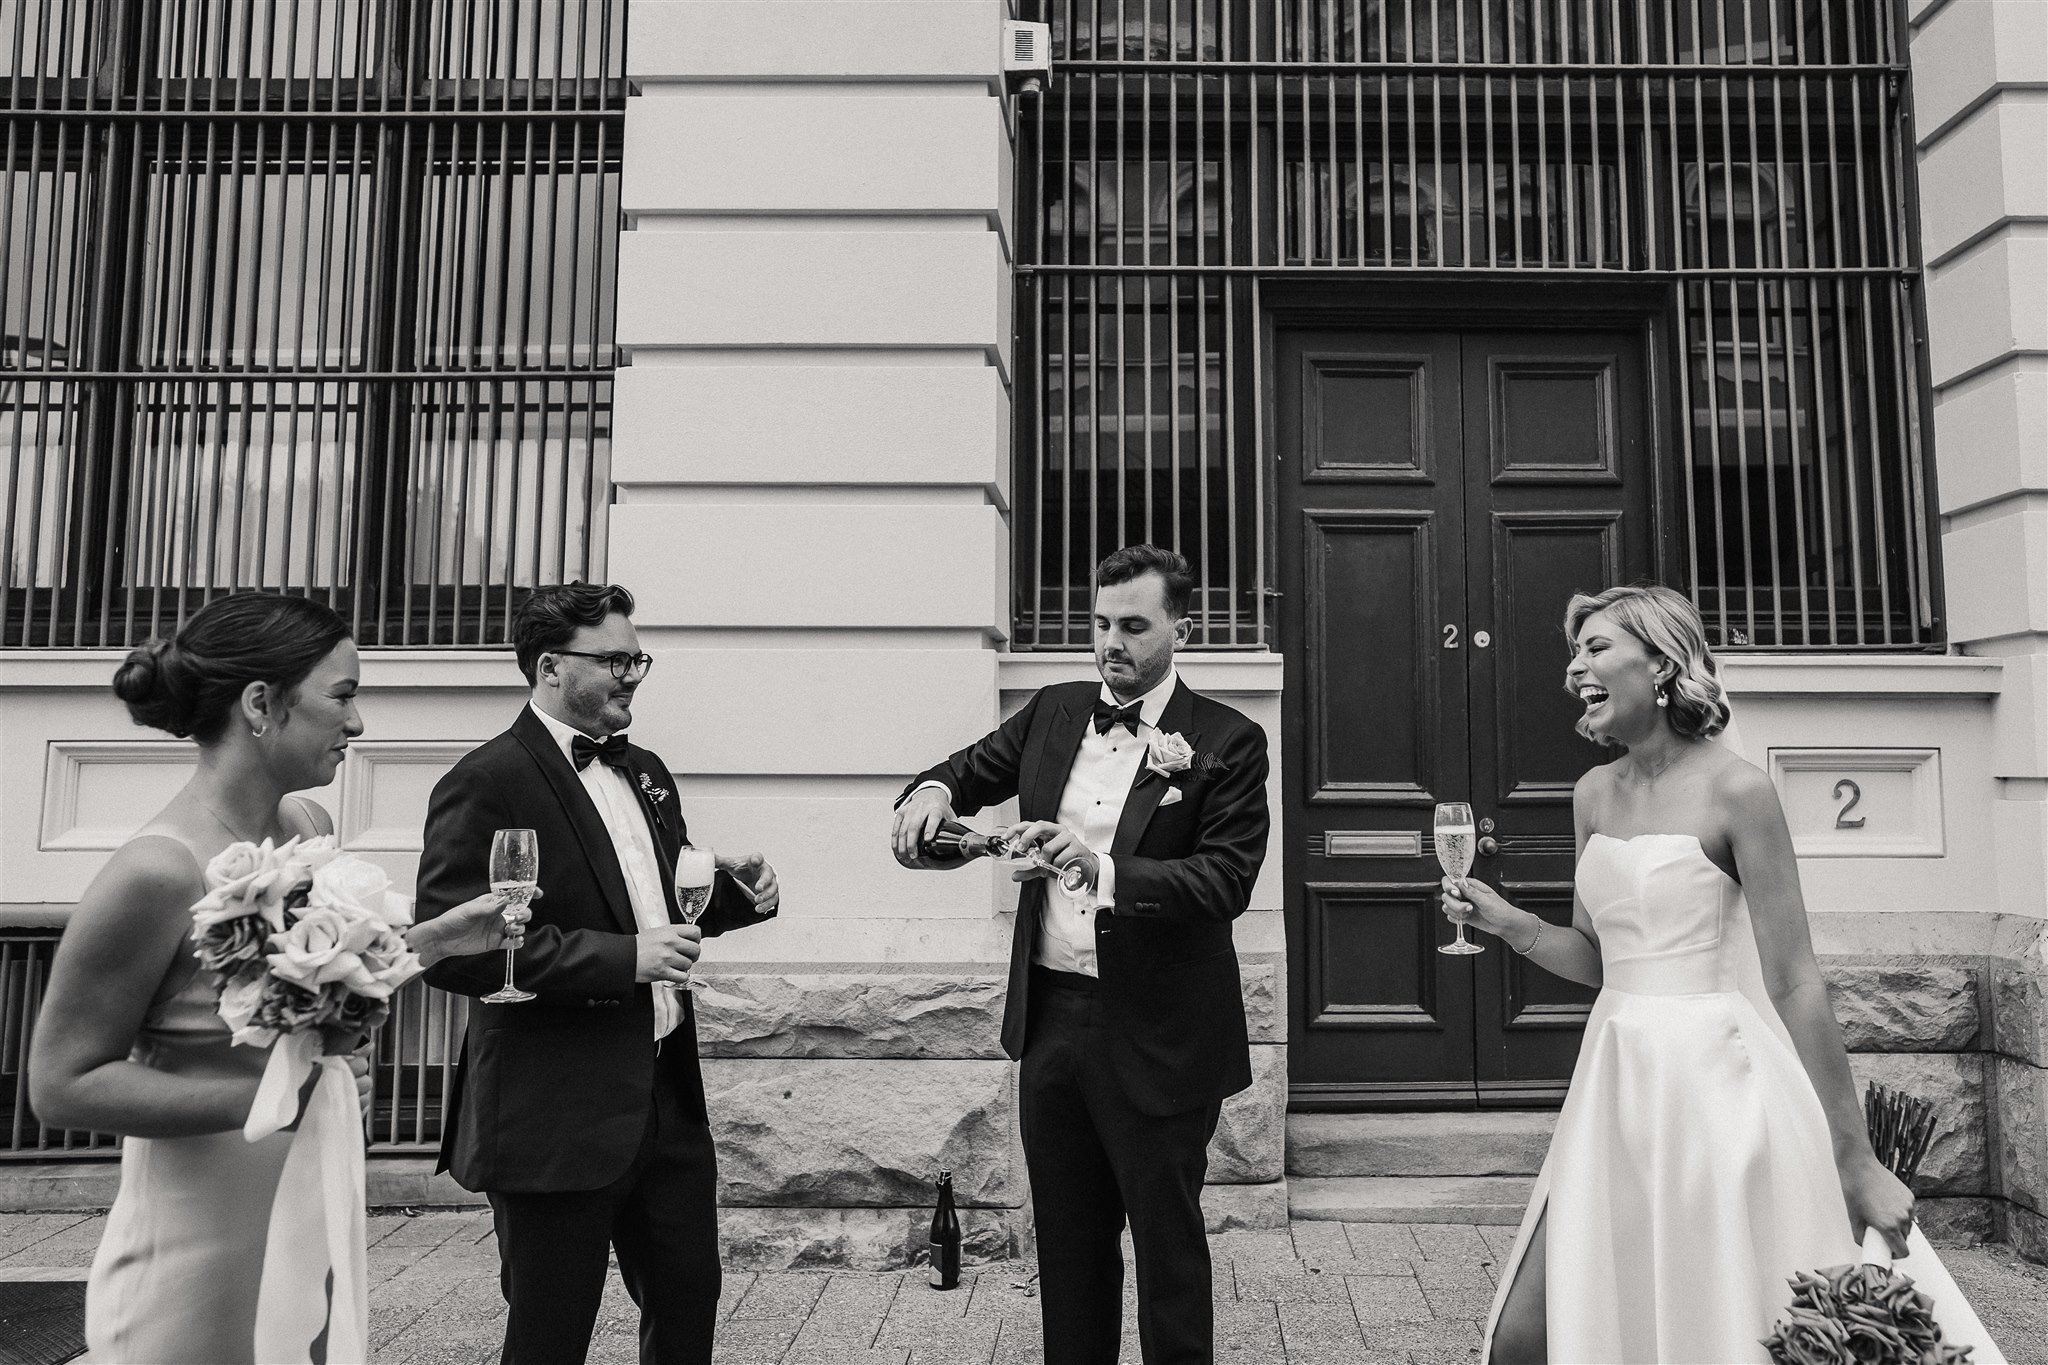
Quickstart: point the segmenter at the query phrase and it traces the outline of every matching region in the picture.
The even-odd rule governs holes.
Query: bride
[[[1788,1307],[1793,1274],[1859,1260],[1865,1228],[1879,1232],[1894,1258],[1907,1255],[1915,1199],[1872,1153],[1841,1038],[1811,946],[1791,838],[1773,786],[1763,773],[1714,742],[1730,715],[1699,617],[1687,598],[1662,586],[1639,585],[1571,599],[1565,627],[1574,649],[1565,684],[1585,705],[1579,732],[1624,754],[1580,779],[1573,797],[1578,861],[1572,924],[1547,924],[1475,879],[1444,880],[1446,916],[1494,933],[1540,968],[1600,988],[1555,1135],[1499,1285],[1484,1347],[1489,1365],[1541,1362],[1766,1362],[1761,1341]],[[1943,1325],[1952,1344],[1979,1343],[1977,1362],[1998,1357],[1965,1305]]]
[[[171,802],[114,854],[74,910],[57,952],[31,1048],[31,1104],[46,1125],[124,1135],[121,1184],[87,1283],[86,1334],[94,1361],[231,1365],[254,1357],[257,1301],[273,1199],[294,1134],[286,1130],[251,1144],[241,1133],[268,1059],[267,1049],[231,1045],[215,991],[193,957],[191,906],[206,893],[202,869],[230,843],[331,834],[327,812],[290,792],[327,785],[362,724],[356,713],[358,656],[346,625],[332,610],[303,598],[245,592],[219,599],[197,612],[172,641],[156,640],[130,654],[113,683],[135,721],[197,742],[197,772]],[[513,943],[494,898],[486,894],[406,933],[424,963]],[[368,1073],[360,1053],[354,1063],[360,1087]]]

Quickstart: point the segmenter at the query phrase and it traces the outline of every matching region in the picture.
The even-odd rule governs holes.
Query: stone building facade
[[[780,922],[707,947],[702,1036],[732,1257],[745,1265],[899,1265],[916,1252],[936,1168],[952,1169],[972,1252],[1001,1256],[1031,1239],[1012,1070],[996,1041],[1014,894],[988,867],[913,876],[889,859],[883,833],[904,778],[1011,714],[1038,686],[1091,675],[1086,651],[1019,648],[1018,528],[1040,360],[1021,352],[1020,260],[1035,232],[1018,207],[1030,112],[1002,81],[1002,0],[631,0],[617,288],[618,347],[602,565],[638,595],[641,638],[659,662],[639,706],[635,738],[671,759],[698,838],[767,851],[786,887]],[[1929,1223],[2000,1238],[2048,1259],[2048,247],[2048,8],[2029,0],[1912,0],[1904,7],[1918,191],[1913,250],[1924,288],[1924,370],[1945,649],[1729,652],[1738,746],[1780,782],[1800,845],[1808,908],[1857,1073],[1937,1100],[1942,1129],[1923,1177]],[[182,751],[137,736],[105,689],[117,651],[10,648],[0,658],[0,901],[17,920],[57,922],[107,852],[176,782]],[[507,723],[523,692],[502,650],[368,650],[362,705],[371,726],[328,796],[346,840],[411,875],[426,792],[448,762]],[[1273,775],[1275,843],[1238,935],[1257,1080],[1226,1107],[1204,1200],[1217,1227],[1276,1226],[1314,1168],[1288,1159],[1289,1108],[1316,1079],[1289,1068],[1303,962],[1288,844],[1301,834],[1284,761]],[[1280,758],[1293,720],[1287,651],[1274,647],[1195,649],[1183,676],[1265,724]],[[461,1196],[408,1159],[383,1164],[382,1189],[405,1202]],[[76,1199],[77,1178],[17,1165],[17,1199]],[[1857,782],[1867,824],[1843,825],[1841,781]]]

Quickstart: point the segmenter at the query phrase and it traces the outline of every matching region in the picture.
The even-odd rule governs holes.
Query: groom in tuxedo
[[[896,857],[910,863],[942,820],[1018,798],[1023,822],[1010,830],[1059,866],[1080,865],[1087,885],[1079,898],[1051,891],[1047,873],[1028,869],[1014,933],[1002,1044],[1019,1061],[1022,1135],[1036,1222],[1046,1365],[1112,1365],[1119,1356],[1123,1270],[1119,1238],[1128,1220],[1137,1259],[1139,1328],[1145,1365],[1208,1365],[1213,1356],[1211,1269],[1199,1196],[1222,1101],[1252,1082],[1232,921],[1246,909],[1268,837],[1266,734],[1244,714],[1189,689],[1173,667],[1190,634],[1191,575],[1183,557],[1148,545],[1115,551],[1095,571],[1093,652],[1101,680],[1047,686],[996,731],[917,777],[899,800],[892,835]]]
[[[697,926],[679,922],[672,869],[687,835],[669,766],[625,737],[636,691],[652,667],[630,620],[634,600],[624,587],[577,583],[536,589],[514,617],[513,644],[532,696],[508,730],[462,758],[434,789],[425,828],[417,916],[423,922],[485,890],[493,831],[526,827],[538,832],[540,898],[514,958],[517,985],[537,996],[527,1003],[472,1003],[461,1062],[444,1118],[441,1163],[464,1188],[487,1193],[493,1212],[508,1318],[502,1359],[509,1365],[578,1365],[585,1359],[613,1249],[626,1287],[640,1308],[643,1365],[709,1365],[720,1285],[713,1148],[697,1056],[688,974],[702,938],[772,917],[780,901],[776,875],[757,853],[721,860],[708,908]],[[425,973],[432,986],[478,998],[506,984],[503,953],[444,959]]]

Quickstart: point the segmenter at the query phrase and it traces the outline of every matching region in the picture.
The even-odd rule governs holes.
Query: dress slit
[[[1493,1304],[1486,1323],[1477,1365],[1490,1365],[1493,1340],[1499,1317],[1520,1271],[1535,1230],[1543,1221],[1549,1204],[1549,1187],[1548,1161],[1540,1172],[1515,1240],[1498,1279]],[[1547,1283],[1545,1287],[1546,1314],[1549,1296]]]

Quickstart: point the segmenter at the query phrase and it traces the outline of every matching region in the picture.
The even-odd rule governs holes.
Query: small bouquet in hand
[[[1774,1365],[1962,1365],[1973,1360],[1973,1346],[1950,1344],[1936,1315],[1983,1341],[1982,1328],[1916,1226],[1909,1231],[1909,1254],[1902,1262],[1891,1261],[1879,1232],[1866,1232],[1864,1262],[1797,1274],[1790,1282],[1794,1296],[1787,1315],[1763,1341]],[[1875,1154],[1903,1182],[1910,1185],[1931,1143],[1935,1115],[1928,1103],[1874,1083],[1866,1091],[1866,1124]]]
[[[206,867],[207,895],[192,907],[198,959],[220,988],[219,1012],[238,1045],[269,1048],[271,1054],[243,1132],[254,1143],[297,1124],[271,1210],[257,1309],[255,1358],[264,1361],[359,1360],[367,1359],[367,1280],[364,1226],[365,1178],[361,1110],[347,1056],[388,1015],[391,994],[422,969],[403,936],[411,911],[379,867],[341,850],[331,836],[284,842],[234,843]],[[318,1075],[301,1113],[301,1092]]]
[[[269,1047],[281,1036],[320,1041],[322,1053],[347,1052],[388,1016],[390,995],[422,969],[402,934],[411,917],[406,901],[390,892],[387,874],[364,859],[340,851],[332,835],[280,844],[237,842],[215,857],[205,871],[209,894],[193,907],[199,961],[213,975],[221,991],[220,1015],[232,1030],[235,1044]]]

